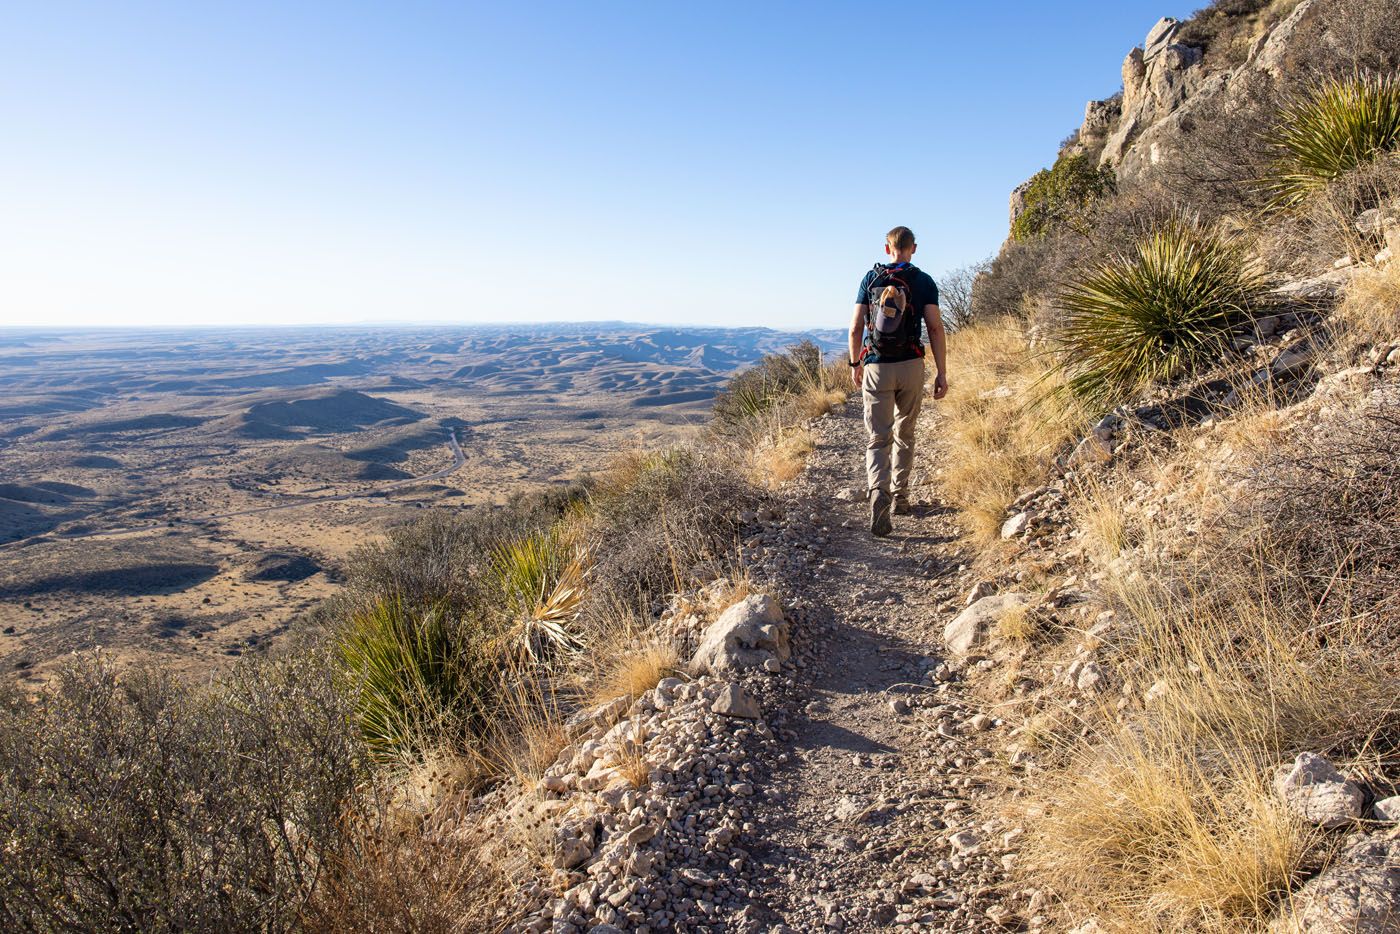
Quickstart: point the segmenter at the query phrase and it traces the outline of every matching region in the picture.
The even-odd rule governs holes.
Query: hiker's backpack
[[[912,288],[904,277],[915,270],[907,264],[897,267],[878,264],[873,269],[874,276],[867,290],[867,305],[866,326],[870,345],[877,354],[891,356],[904,354],[918,349],[916,334],[920,311],[916,307]]]

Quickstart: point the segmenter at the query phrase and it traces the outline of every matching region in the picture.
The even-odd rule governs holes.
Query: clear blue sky
[[[1085,100],[1117,91],[1122,58],[1162,15],[1186,16],[1196,4],[1162,0],[886,4],[843,2],[358,3],[339,2],[5,3],[0,25],[0,324],[192,324],[599,319],[808,327],[845,325],[859,274],[878,258],[884,230],[902,222],[919,234],[918,262],[934,274],[995,252],[1005,233],[1008,190],[1053,158],[1058,141],[1079,124]]]

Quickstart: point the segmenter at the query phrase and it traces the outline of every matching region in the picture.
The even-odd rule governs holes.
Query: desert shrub
[[[0,852],[0,921],[8,930],[55,931],[292,930],[318,881],[325,857],[342,845],[342,822],[365,764],[345,699],[332,682],[329,665],[316,656],[240,668],[208,689],[192,688],[163,673],[135,672],[120,676],[109,659],[86,656],[73,660],[32,704],[11,694],[0,709],[0,830],[7,845]]]
[[[382,760],[408,760],[421,755],[426,748],[463,743],[473,729],[479,730],[497,687],[501,651],[489,622],[452,616],[442,607],[419,610],[388,598],[351,616],[339,637],[341,659],[348,672],[359,724],[368,744]]]
[[[1247,482],[1239,503],[1224,518],[1242,536],[1255,528],[1269,528],[1275,563],[1290,570],[1287,580],[1306,589],[1303,598],[1321,613],[1374,611],[1374,622],[1400,620],[1400,470],[1395,452],[1400,449],[1400,394],[1390,391],[1375,395],[1361,408],[1315,430],[1295,432],[1269,442],[1241,475]],[[1400,637],[1399,630],[1387,634],[1389,639]]]
[[[509,542],[497,548],[493,556],[492,571],[500,598],[500,606],[509,627],[506,637],[509,650],[516,655],[523,655],[532,664],[549,664],[559,655],[576,651],[582,646],[573,625],[585,596],[586,578],[591,570],[592,560],[589,550],[572,542],[573,537],[557,526]]]
[[[1393,74],[1367,74],[1321,82],[1285,101],[1270,141],[1277,155],[1274,172],[1267,183],[1275,207],[1294,208],[1335,181],[1382,156],[1400,149],[1400,78]]]
[[[1174,204],[1188,205],[1206,221],[1251,217],[1268,202],[1268,195],[1261,191],[1260,181],[1270,172],[1271,161],[1266,140],[1276,124],[1281,92],[1275,80],[1261,71],[1246,68],[1231,79],[1228,94],[1208,95],[1194,102],[1190,110],[1181,115],[1174,144],[1165,148],[1152,179]]]
[[[939,304],[946,327],[951,331],[972,323],[975,317],[973,303],[973,284],[992,266],[992,259],[987,259],[950,270],[939,279]]]
[[[747,453],[714,444],[677,447],[660,452],[623,454],[599,477],[591,497],[587,533],[596,550],[592,592],[596,600],[647,606],[659,596],[693,581],[706,579],[734,558],[737,512],[756,504],[758,489],[744,476],[743,465]]]
[[[1123,395],[1153,381],[1170,379],[1222,352],[1229,329],[1252,314],[1264,296],[1265,284],[1241,243],[1191,219],[1182,216],[1159,226],[1140,241],[1134,255],[1118,257],[1088,272],[1069,285],[1057,299],[1065,317],[1055,338],[1062,352],[1055,369],[1066,376],[1066,390],[1096,405],[1111,405]]]
[[[1243,61],[1247,53],[1249,42],[1259,28],[1260,14],[1276,6],[1273,0],[1215,0],[1210,5],[1197,11],[1181,25],[1177,38],[1178,42],[1199,48],[1206,52],[1213,67],[1232,67]]]
[[[1007,240],[984,274],[974,280],[972,291],[972,316],[976,320],[985,322],[995,318],[1019,314],[1026,301],[1045,293],[1048,288],[1053,288],[1053,274],[1047,268],[1054,259],[1056,243],[1048,239],[1021,242]]]
[[[390,529],[384,541],[360,546],[348,559],[345,570],[346,584],[343,597],[332,608],[332,618],[343,619],[356,609],[371,607],[384,598],[394,599],[410,609],[441,607],[458,614],[479,610],[493,595],[485,573],[494,551],[503,543],[550,527],[584,499],[584,485],[573,484],[515,496],[501,508],[479,507],[469,510],[431,510],[411,521]]]
[[[506,930],[518,911],[510,898],[520,881],[493,860],[482,858],[482,848],[459,832],[402,833],[382,810],[354,820],[342,847],[328,858],[323,879],[303,914],[302,929],[315,934],[342,934],[353,931],[399,934],[493,934]]]
[[[1086,234],[1091,226],[1091,210],[1095,202],[1114,193],[1117,179],[1111,169],[1098,167],[1086,154],[1076,154],[1059,157],[1051,169],[1036,172],[1023,193],[1023,209],[1011,225],[1011,237],[1017,241],[1027,241],[1065,230]]]
[[[805,340],[782,353],[766,355],[758,364],[735,375],[715,400],[713,411],[715,418],[724,425],[735,426],[758,417],[779,405],[813,391],[821,392],[830,389],[827,369],[820,348],[813,342]]]
[[[1285,64],[1286,70],[1305,76],[1321,77],[1354,75],[1359,71],[1386,73],[1400,68],[1400,17],[1397,17],[1393,0],[1330,0],[1326,3],[1317,3],[1303,20],[1290,46],[1291,54]]]

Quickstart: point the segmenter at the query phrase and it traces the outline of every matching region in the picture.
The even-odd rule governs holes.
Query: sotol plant
[[[1249,317],[1261,300],[1267,285],[1241,244],[1189,217],[1179,216],[1158,226],[1141,240],[1132,254],[1115,258],[1082,276],[1060,295],[1058,303],[1067,317],[1059,335],[1061,361],[1054,370],[1065,377],[1065,389],[1089,403],[1107,406],[1146,383],[1170,379],[1222,352],[1229,328]]]
[[[452,619],[441,606],[421,612],[388,597],[353,616],[339,639],[342,662],[355,681],[356,714],[367,743],[380,758],[413,757],[429,746],[469,726],[481,709],[481,703],[494,691],[497,666],[487,651],[488,641],[478,633],[468,633],[463,622]]]
[[[1386,154],[1400,152],[1400,76],[1368,74],[1321,82],[1283,106],[1271,143],[1278,154],[1274,176],[1265,183],[1276,208],[1294,208],[1341,176]]]

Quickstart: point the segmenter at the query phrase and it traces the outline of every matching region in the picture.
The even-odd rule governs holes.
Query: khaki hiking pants
[[[865,423],[869,433],[866,461],[869,490],[878,490],[898,496],[908,496],[913,462],[916,420],[921,408],[925,374],[924,359],[916,358],[908,361],[868,364],[863,370],[862,391]]]

